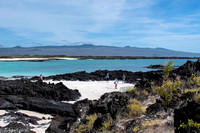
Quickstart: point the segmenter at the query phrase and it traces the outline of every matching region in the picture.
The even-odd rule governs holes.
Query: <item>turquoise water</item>
[[[144,71],[142,72],[153,70],[151,69],[144,68],[147,66],[153,64],[153,65],[158,64],[165,64],[170,59],[140,59],[134,60],[128,59],[126,60],[114,59],[112,60],[54,60],[43,62],[20,61],[12,62],[0,62],[0,76],[10,77],[15,75],[32,76],[40,76],[38,75],[42,74],[45,76],[60,74],[78,72],[76,71],[81,71],[92,72],[96,70],[126,70],[135,72],[138,71]],[[173,59],[173,63],[175,66],[179,66],[184,64],[189,59]],[[198,59],[191,59],[189,60],[195,61]]]

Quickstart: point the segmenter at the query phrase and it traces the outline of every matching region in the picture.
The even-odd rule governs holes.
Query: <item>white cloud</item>
[[[112,45],[110,44],[121,45],[133,44],[134,46],[165,47],[173,48],[177,47],[176,50],[182,43],[186,47],[186,42],[196,46],[199,44],[198,37],[200,29],[200,15],[196,12],[187,15],[181,14],[170,14],[171,17],[167,16],[167,10],[163,9],[162,11],[156,10],[156,6],[163,1],[159,0],[115,0],[101,0],[97,1],[91,0],[82,0],[78,1],[70,0],[27,0],[0,0],[0,28],[6,28],[18,37],[29,39],[33,42],[44,43],[44,42],[53,44],[58,43],[88,42],[92,42],[95,44]],[[178,1],[173,1],[172,6],[178,4]],[[160,15],[159,12],[162,12],[165,16]],[[61,41],[66,40],[70,42]],[[198,50],[194,49],[192,51]]]

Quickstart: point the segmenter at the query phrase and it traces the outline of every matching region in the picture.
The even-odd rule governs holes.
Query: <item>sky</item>
[[[160,47],[180,51],[200,53],[200,0],[0,0],[0,47],[16,47],[14,46],[28,47],[52,45],[56,46],[67,45],[73,45],[88,44],[112,46],[117,46],[122,47],[126,46],[137,47],[144,47],[155,48]]]

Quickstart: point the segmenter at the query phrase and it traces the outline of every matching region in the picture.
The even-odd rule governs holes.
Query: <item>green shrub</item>
[[[137,132],[141,129],[140,128],[139,126],[135,126],[132,130],[134,131],[132,132]]]
[[[173,69],[174,68],[173,61],[171,60],[164,65],[163,76],[164,80],[165,78],[166,80]]]
[[[188,120],[187,124],[183,123],[181,123],[179,127],[178,128],[178,129],[183,128],[187,130],[188,131],[187,129],[193,128],[199,131],[200,131],[200,123],[195,122],[191,119],[188,119]]]
[[[142,92],[147,96],[149,94],[148,91],[144,90]]]
[[[200,83],[200,77],[198,77],[194,74],[192,74],[191,79],[190,77],[189,83],[193,85],[195,85],[199,88],[196,90],[196,95],[199,91]]]
[[[194,100],[196,101],[200,101],[200,94],[196,94],[198,95],[194,95]]]
[[[163,104],[165,105],[169,105],[173,98],[177,99],[175,98],[178,98],[176,96],[177,94],[180,98],[181,94],[179,93],[178,93],[177,89],[180,88],[180,87],[185,85],[186,84],[180,81],[177,81],[173,82],[170,80],[166,80],[168,81],[164,81],[162,85],[163,86],[152,86],[153,93],[154,92],[158,93],[158,94],[163,100]],[[176,95],[173,94],[176,93]]]
[[[110,130],[113,125],[113,123],[110,119],[109,121],[105,121],[102,123],[102,127],[100,129],[101,131],[105,131]]]
[[[135,93],[138,97],[140,94],[140,92],[139,91],[135,91]]]

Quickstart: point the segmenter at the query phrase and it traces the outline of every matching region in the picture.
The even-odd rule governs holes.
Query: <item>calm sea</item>
[[[153,69],[144,68],[147,66],[152,64],[154,65],[161,64],[165,65],[164,64],[170,60],[168,59],[139,59],[133,60],[129,59],[123,60],[118,59],[115,59],[111,60],[54,60],[42,62],[21,61],[11,62],[0,62],[0,76],[10,77],[15,75],[32,76],[40,76],[38,75],[42,74],[45,76],[60,74],[77,72],[80,71],[92,72],[96,70],[126,70],[135,72],[138,71],[143,71],[143,72],[147,71],[151,71]],[[176,66],[180,66],[184,64],[188,59],[173,59],[173,64]],[[198,59],[190,59],[191,61],[195,61]]]

